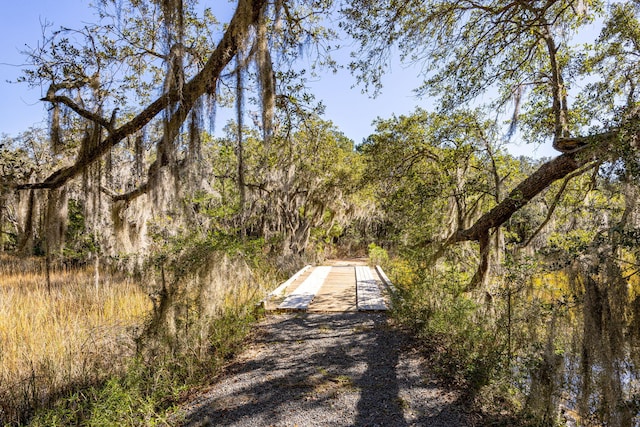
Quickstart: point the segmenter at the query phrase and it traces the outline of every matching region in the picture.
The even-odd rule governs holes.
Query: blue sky
[[[19,53],[25,50],[27,46],[35,46],[42,38],[42,22],[53,22],[56,28],[62,25],[71,26],[80,26],[83,21],[89,21],[92,17],[92,12],[88,7],[88,2],[80,0],[24,0],[6,2],[0,15],[0,38],[2,42],[0,49],[0,134],[4,133],[14,135],[26,129],[30,126],[39,124],[47,116],[43,103],[38,101],[42,96],[40,88],[31,89],[25,84],[8,83],[7,81],[15,81],[20,74],[25,57]]]
[[[0,17],[0,39],[2,43],[0,50],[0,134],[15,135],[31,126],[45,126],[46,118],[45,105],[38,100],[43,96],[41,88],[29,88],[24,84],[13,84],[6,81],[14,81],[20,74],[25,57],[20,54],[27,46],[35,46],[42,37],[42,23],[51,22],[54,29],[63,26],[74,28],[81,27],[83,22],[96,21],[88,0],[27,0],[7,2]],[[412,91],[419,85],[418,68],[406,68],[396,62],[383,80],[384,86],[381,94],[375,100],[362,93],[360,87],[351,88],[356,80],[344,69],[335,74],[328,73],[308,84],[311,90],[326,106],[325,118],[334,122],[345,135],[358,143],[373,132],[372,121],[378,117],[387,118],[394,114],[398,115],[409,113],[417,106],[430,109],[430,100],[416,98]],[[509,148],[513,153],[537,157],[554,155],[550,147],[537,147],[524,145]],[[338,52],[339,58],[348,59],[348,51]],[[217,123],[216,128],[221,129],[225,123]]]

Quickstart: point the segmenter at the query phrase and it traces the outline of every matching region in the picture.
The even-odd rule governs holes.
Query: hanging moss
[[[275,109],[275,82],[273,66],[271,58],[268,37],[267,19],[263,16],[257,28],[256,43],[257,47],[256,60],[258,71],[261,96],[263,138],[266,146],[268,146],[273,134],[273,124]]]
[[[45,237],[47,252],[49,256],[55,257],[59,254],[64,242],[64,238],[66,234],[68,211],[68,196],[66,187],[47,191],[47,206],[45,219],[46,223],[45,230]]]
[[[200,99],[192,110],[190,115],[188,136],[189,140],[187,157],[190,162],[201,160],[201,152],[202,140],[201,136],[203,127],[203,121],[202,116],[204,107],[202,99]]]

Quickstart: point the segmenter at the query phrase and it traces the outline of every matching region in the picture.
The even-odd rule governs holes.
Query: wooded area
[[[150,295],[148,320],[130,335],[130,358],[146,365],[189,366],[170,378],[195,378],[226,338],[220,330],[239,338],[244,319],[272,282],[293,272],[302,264],[337,256],[365,255],[384,265],[400,292],[393,317],[422,340],[445,377],[467,386],[471,397],[486,414],[510,413],[523,425],[557,425],[572,419],[580,425],[634,426],[640,421],[640,270],[639,147],[640,3],[633,1],[561,0],[430,0],[386,1],[238,0],[231,21],[218,23],[215,6],[193,0],[101,0],[96,3],[99,21],[79,29],[62,28],[47,35],[47,41],[29,53],[23,83],[45,88],[49,129],[33,128],[0,141],[0,255],[7,284],[19,260],[35,264],[50,298],[62,285],[56,276],[70,268],[82,269],[96,291],[126,277]],[[322,93],[308,93],[307,76],[347,65],[360,85],[375,95],[395,51],[407,63],[422,63],[424,82],[418,93],[436,101],[437,109],[377,119],[375,132],[358,145],[322,116]],[[17,424],[31,420],[39,403],[68,395],[70,384],[38,397],[36,387],[15,394],[0,386],[0,423]],[[532,144],[552,144],[559,156],[549,159],[516,158],[508,153],[505,143],[516,138]],[[331,44],[343,37],[356,41],[351,64],[337,64],[331,57]],[[234,107],[235,117],[216,135],[216,107]],[[602,26],[594,44],[581,44],[580,36],[595,25]],[[109,380],[88,375],[69,383],[92,387]]]

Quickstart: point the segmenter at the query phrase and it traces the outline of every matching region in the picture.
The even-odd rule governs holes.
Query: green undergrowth
[[[392,315],[399,325],[413,336],[429,362],[429,369],[441,381],[462,392],[464,401],[472,411],[481,413],[484,420],[492,419],[491,425],[521,425],[519,419],[510,417],[519,412],[517,392],[508,380],[509,361],[507,355],[507,344],[501,321],[487,313],[481,301],[465,289],[469,279],[466,274],[454,268],[432,269],[420,269],[405,261],[391,260],[388,266],[388,274],[396,286]]]
[[[416,344],[428,360],[428,369],[442,382],[461,392],[461,402],[482,420],[482,425],[509,426],[548,426],[563,425],[574,414],[560,411],[563,381],[560,371],[563,358],[571,342],[559,325],[571,316],[566,305],[551,305],[541,289],[543,283],[553,288],[558,282],[540,274],[533,276],[536,270],[523,264],[505,263],[504,275],[481,287],[469,289],[469,273],[451,264],[442,263],[435,267],[419,267],[419,263],[406,260],[391,259],[387,268],[388,274],[396,287],[392,315],[397,323],[414,337]],[[535,286],[539,286],[527,294],[523,288]]]
[[[206,355],[183,352],[179,354],[157,354],[140,356],[133,361],[123,376],[113,377],[97,386],[74,392],[59,401],[49,409],[38,412],[28,425],[34,427],[79,425],[92,426],[152,426],[164,424],[177,405],[188,395],[190,390],[206,384],[216,375],[228,360],[238,353],[255,323],[262,314],[254,310],[251,303],[241,309],[227,310],[211,322],[208,339],[209,345]]]
[[[154,305],[145,324],[135,333],[135,357],[128,364],[124,374],[104,375],[107,379],[96,385],[70,389],[66,397],[59,399],[48,408],[37,412],[30,422],[29,426],[152,426],[165,424],[169,415],[199,387],[209,384],[227,362],[242,349],[253,327],[262,315],[257,303],[279,278],[279,272],[268,264],[261,240],[240,239],[218,233],[183,233],[171,234],[168,224],[158,222],[154,229],[153,251],[144,274],[138,280],[144,283]],[[163,220],[170,225],[170,218]]]
[[[379,265],[385,267],[389,262],[389,257],[388,253],[384,248],[380,247],[374,243],[370,243],[368,247],[368,264],[372,266]]]
[[[499,361],[502,345],[492,323],[482,317],[477,303],[463,292],[466,278],[464,274],[450,270],[445,272],[425,271],[414,271],[409,281],[397,283],[398,293],[394,306],[393,316],[420,341],[429,352],[437,373],[448,380],[474,390],[478,389],[487,384],[494,372],[494,368]]]

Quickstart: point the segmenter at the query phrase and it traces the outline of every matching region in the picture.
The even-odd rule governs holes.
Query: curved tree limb
[[[483,282],[489,268],[489,255],[490,251],[489,238],[491,231],[502,225],[516,212],[555,181],[578,171],[585,164],[574,154],[564,154],[544,164],[536,171],[522,182],[501,202],[475,222],[472,226],[464,230],[459,230],[450,237],[438,251],[436,256],[442,256],[447,247],[454,243],[466,241],[478,241],[480,245],[480,261],[477,269],[465,291],[471,291]]]
[[[187,118],[188,112],[200,96],[211,92],[222,72],[236,54],[242,41],[249,35],[250,29],[257,24],[262,13],[267,4],[267,0],[240,0],[237,8],[222,38],[201,71],[183,86],[182,90],[174,89],[160,96],[130,121],[109,133],[98,145],[87,152],[72,165],[58,170],[41,182],[16,185],[16,190],[35,189],[49,189],[58,188],[84,171],[86,167],[98,160],[112,148],[125,138],[141,129],[166,108],[181,103],[178,116]]]
[[[565,176],[560,189],[559,189],[554,198],[545,218],[542,222],[522,246],[525,247],[529,245],[537,235],[541,232],[551,219],[569,182],[574,178],[598,166],[601,162],[594,161],[575,171]]]
[[[122,201],[129,202],[140,196],[148,191],[150,186],[148,181],[129,192],[123,194],[119,194],[108,188],[103,186],[100,187],[101,191],[109,197],[111,198],[112,202]]]
[[[41,99],[41,101],[46,101],[55,104],[60,103],[65,105],[82,117],[98,124],[109,131],[109,132],[113,131],[113,123],[112,123],[103,117],[88,110],[82,107],[66,96],[58,95],[52,95]]]
[[[500,203],[480,218],[469,228],[457,231],[448,241],[452,243],[467,241],[480,241],[483,235],[488,234],[490,230],[501,225],[509,219],[512,215],[555,181],[563,178],[583,166],[586,163],[575,154],[564,154],[544,164],[536,171],[522,182]]]
[[[488,269],[488,237],[492,230],[502,225],[516,212],[554,182],[560,179],[566,178],[570,179],[595,167],[603,159],[598,159],[598,155],[606,151],[619,136],[620,130],[579,138],[581,146],[571,153],[563,154],[542,165],[542,166],[513,189],[505,199],[488,212],[483,215],[469,228],[455,232],[446,241],[442,242],[432,259],[436,260],[441,257],[449,246],[456,243],[468,241],[478,241],[480,245],[480,263],[477,271],[467,289],[471,290],[481,282]]]

